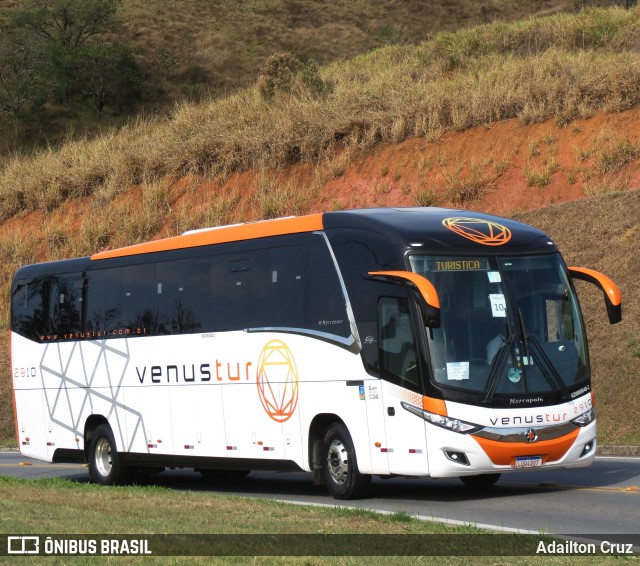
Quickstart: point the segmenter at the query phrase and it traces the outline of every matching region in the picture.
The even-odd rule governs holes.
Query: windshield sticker
[[[513,383],[517,383],[520,381],[521,377],[521,370],[514,368],[510,368],[508,372],[508,379]]]
[[[460,381],[469,379],[469,362],[447,362],[447,380],[453,380]]]
[[[506,303],[505,298],[503,294],[489,294],[489,300],[491,305],[492,315],[494,317],[499,317],[506,318]]]
[[[500,272],[496,271],[489,271],[488,274],[489,282],[492,283],[500,283],[501,281],[501,277]]]

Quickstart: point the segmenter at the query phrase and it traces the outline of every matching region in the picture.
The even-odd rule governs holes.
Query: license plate
[[[542,456],[527,456],[525,457],[516,457],[515,462],[513,467],[518,468],[527,468],[542,467]]]

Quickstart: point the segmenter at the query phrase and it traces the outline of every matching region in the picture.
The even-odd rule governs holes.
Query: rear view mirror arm
[[[622,296],[619,288],[609,277],[597,271],[588,268],[572,267],[568,267],[571,278],[586,281],[597,286],[603,291],[608,317],[610,324],[614,324],[620,322],[622,318]]]
[[[370,277],[391,280],[403,283],[409,283],[412,287],[416,289],[422,300],[422,309],[426,319],[428,327],[435,328],[440,327],[440,303],[438,294],[433,284],[422,275],[408,271],[375,271],[367,273]]]

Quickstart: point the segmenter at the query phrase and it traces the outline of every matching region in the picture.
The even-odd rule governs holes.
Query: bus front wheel
[[[91,438],[89,454],[89,477],[91,481],[103,485],[115,485],[127,483],[130,479],[130,469],[121,463],[121,458],[117,451],[115,440],[111,429],[108,425],[104,424],[97,426]]]
[[[323,464],[327,487],[330,493],[337,499],[354,499],[365,496],[370,484],[371,476],[359,473],[355,451],[351,437],[346,427],[340,423],[334,423],[327,430],[324,437],[324,453]]]

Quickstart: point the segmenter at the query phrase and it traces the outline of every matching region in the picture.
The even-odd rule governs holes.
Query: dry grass
[[[535,15],[540,3],[524,3],[517,0],[484,0],[480,10],[475,0],[387,0],[383,3],[360,0],[247,0],[240,2],[194,2],[186,0],[154,0],[152,11],[145,0],[121,0],[117,14],[121,21],[118,30],[119,40],[136,49],[136,57],[145,74],[145,85],[139,110],[147,114],[163,114],[182,101],[204,101],[227,96],[254,83],[272,54],[289,54],[305,62],[312,60],[321,65],[355,56],[389,44],[416,44],[442,31],[494,21],[511,21]],[[3,121],[0,114],[0,154],[17,150],[30,151],[31,145],[63,144],[67,138],[103,132],[123,124],[130,116],[123,116],[120,109],[108,108],[99,118],[87,108],[47,105],[45,115],[22,121]],[[0,0],[0,25],[9,22],[13,12],[24,4],[13,0]],[[573,9],[572,0],[544,0],[545,13]]]
[[[610,174],[617,171],[632,161],[637,160],[640,156],[640,144],[631,141],[628,137],[623,140],[613,139],[603,148],[599,155],[595,165],[596,172],[600,174]]]
[[[450,129],[460,130],[516,116],[525,124],[555,116],[561,124],[598,110],[618,111],[640,103],[640,54],[625,47],[633,45],[639,32],[640,10],[612,9],[538,19],[511,25],[497,24],[440,36],[419,46],[393,46],[321,69],[322,78],[335,85],[332,94],[318,99],[297,89],[267,102],[254,87],[227,98],[203,104],[179,106],[168,119],[139,122],[97,139],[72,142],[57,150],[50,149],[32,158],[13,158],[0,173],[0,220],[21,212],[35,210],[52,211],[68,200],[94,194],[104,203],[132,185],[157,182],[165,176],[199,175],[209,177],[260,167],[269,170],[298,161],[314,163],[343,147],[365,149],[382,142],[397,142],[415,135],[429,137]],[[453,57],[457,63],[452,69],[447,62]]]
[[[600,443],[640,444],[640,436],[632,423],[637,413],[636,400],[640,392],[640,359],[632,342],[640,335],[640,299],[637,292],[637,265],[640,261],[640,249],[636,243],[640,233],[640,220],[637,212],[640,205],[640,190],[618,193],[601,194],[593,198],[516,215],[517,219],[533,225],[550,235],[563,253],[568,265],[587,266],[607,274],[619,285],[623,295],[623,322],[613,326],[608,324],[602,295],[595,287],[578,281],[577,286],[582,309],[585,316],[592,363],[599,424],[599,439]]]
[[[492,190],[495,180],[495,176],[486,173],[479,167],[473,163],[467,173],[463,167],[459,165],[444,172],[444,195],[450,202],[454,206],[462,207],[468,206],[482,198],[488,191]]]

